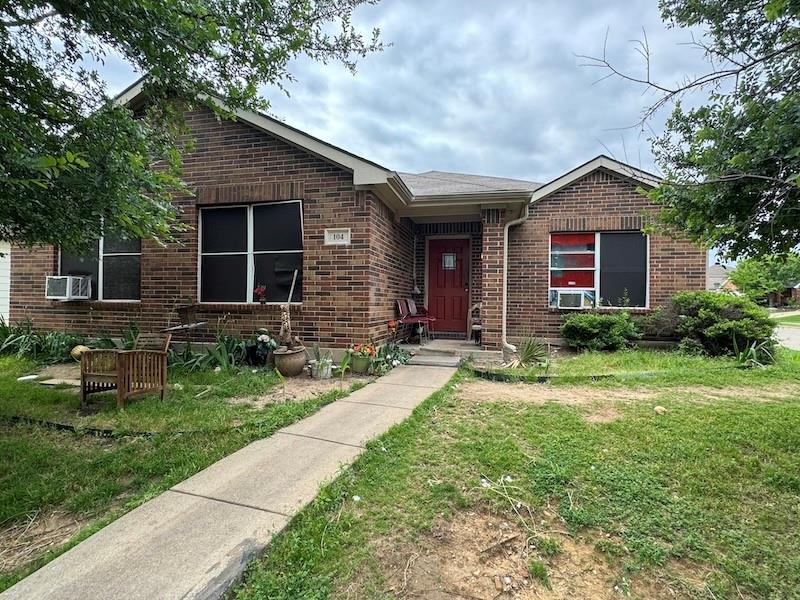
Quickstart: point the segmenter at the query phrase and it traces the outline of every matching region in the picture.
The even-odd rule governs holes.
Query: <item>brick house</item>
[[[188,301],[197,305],[197,319],[210,322],[208,328],[191,332],[192,339],[210,339],[218,319],[225,317],[225,331],[247,336],[260,327],[279,329],[279,304],[286,301],[295,269],[299,275],[293,299],[293,327],[303,341],[337,349],[359,340],[388,338],[387,322],[395,317],[395,299],[412,297],[437,317],[436,333],[465,336],[469,309],[480,302],[484,348],[497,350],[526,333],[555,339],[564,313],[593,307],[626,305],[641,311],[661,304],[675,291],[705,287],[706,253],[686,242],[641,232],[653,207],[636,189],[658,184],[656,177],[602,155],[546,184],[510,179],[439,172],[397,173],[260,114],[238,110],[237,120],[218,120],[211,111],[199,110],[187,115],[196,148],[184,158],[184,176],[195,195],[174,200],[188,229],[179,234],[179,242],[162,247],[151,241],[101,239],[89,256],[70,256],[54,247],[12,248],[10,310],[12,322],[28,318],[41,328],[116,335],[132,321],[147,331],[177,325],[175,306]],[[92,278],[92,299],[66,302],[44,299],[45,277],[75,273]],[[119,96],[134,109],[144,101],[139,82]],[[267,304],[257,303],[252,290],[262,283],[267,287]]]

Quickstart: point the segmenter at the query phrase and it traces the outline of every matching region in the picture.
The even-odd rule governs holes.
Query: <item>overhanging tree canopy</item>
[[[663,133],[651,141],[656,160],[665,175],[663,184],[650,192],[651,198],[662,206],[662,225],[705,245],[717,247],[726,259],[786,252],[800,245],[800,0],[660,0],[661,15],[668,27],[692,27],[706,32],[693,43],[703,51],[711,67],[706,74],[688,77],[673,86],[652,80],[650,73],[650,51],[645,37],[638,48],[647,65],[642,76],[620,72],[605,56],[589,59],[591,66],[598,66],[615,75],[648,87],[658,99],[644,110],[643,123],[667,103],[677,102]],[[680,101],[685,92],[704,90],[707,99],[694,108],[685,108]]]
[[[265,103],[256,96],[260,84],[281,84],[292,79],[287,65],[300,54],[322,62],[337,61],[354,70],[356,59],[381,48],[376,29],[366,38],[350,24],[355,7],[375,0],[132,0],[56,1],[52,2],[0,0],[0,239],[26,245],[50,243],[79,251],[103,230],[129,237],[170,238],[177,220],[170,198],[185,189],[180,178],[181,135],[184,131],[183,108],[204,103],[224,113],[211,97],[218,97],[228,109],[265,109]],[[96,66],[110,56],[121,57],[139,72],[147,74],[148,109],[138,118],[126,107],[114,104]]]

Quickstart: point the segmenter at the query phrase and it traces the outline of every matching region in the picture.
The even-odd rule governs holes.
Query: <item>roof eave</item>
[[[647,187],[657,187],[662,179],[655,175],[616,160],[604,155],[600,155],[595,158],[579,166],[565,174],[538,188],[532,194],[531,202],[536,202],[564,188],[592,172],[598,169],[605,169]]]

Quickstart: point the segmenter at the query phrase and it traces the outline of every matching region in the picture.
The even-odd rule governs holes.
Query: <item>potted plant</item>
[[[262,328],[257,330],[255,338],[252,343],[247,346],[248,361],[251,365],[258,366],[262,366],[268,364],[274,364],[273,352],[278,346],[277,340],[270,335],[267,329]]]
[[[323,353],[320,351],[319,344],[315,343],[313,349],[314,358],[309,363],[312,378],[317,379],[330,379],[332,376],[333,358],[330,352]]]
[[[196,313],[197,306],[191,298],[187,297],[186,298],[179,300],[175,308],[181,325],[190,325],[197,322]]]
[[[375,346],[371,343],[361,343],[353,346],[348,350],[351,355],[351,360],[350,365],[352,373],[367,374],[376,354]]]
[[[289,296],[286,303],[281,306],[281,327],[279,335],[280,345],[273,352],[276,368],[282,375],[291,377],[299,375],[304,371],[306,363],[306,351],[300,340],[293,335],[291,327],[290,304],[297,277],[297,270],[295,270]]]

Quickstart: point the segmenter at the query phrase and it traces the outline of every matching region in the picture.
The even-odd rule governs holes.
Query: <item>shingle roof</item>
[[[486,192],[513,191],[533,191],[543,184],[524,180],[440,171],[428,171],[421,173],[399,173],[402,180],[415,196],[426,196],[456,194],[468,194]]]

